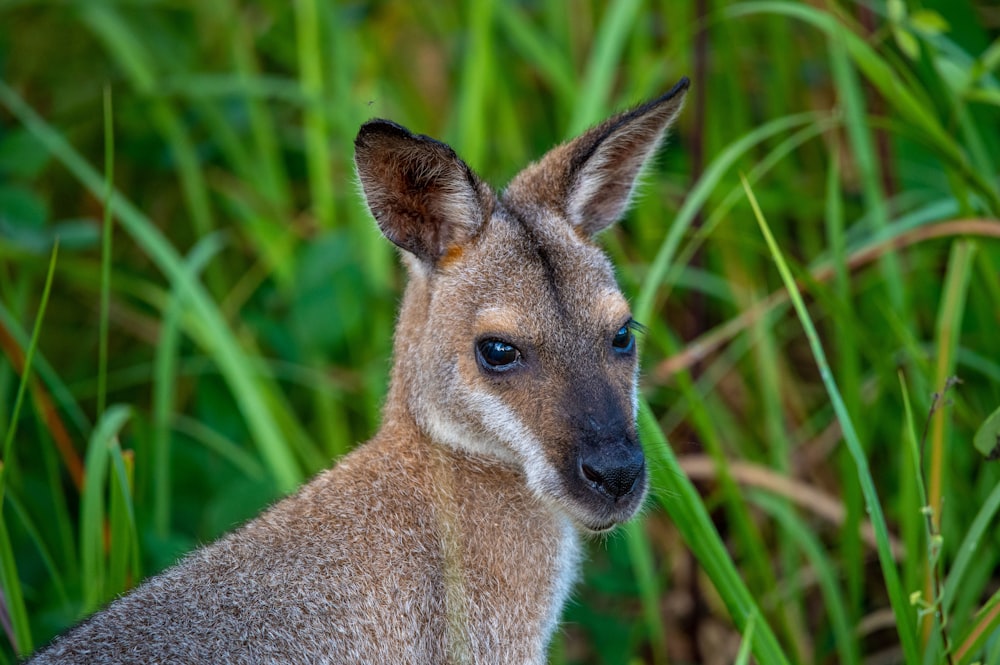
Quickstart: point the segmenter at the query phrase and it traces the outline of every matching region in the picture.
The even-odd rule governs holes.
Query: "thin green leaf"
[[[697,491],[678,464],[675,456],[645,400],[640,400],[639,425],[644,447],[650,459],[649,468],[658,500],[670,516],[673,522],[711,580],[739,630],[744,631],[752,617],[760,615],[759,608],[728,554]],[[753,653],[759,662],[774,665],[788,664],[789,660],[769,626],[762,621],[756,629],[759,633],[753,642]]]
[[[875,531],[879,558],[904,652],[908,662],[917,663],[921,652],[918,644],[914,621],[908,599],[902,589],[890,546],[888,530],[875,485],[865,454],[830,369],[821,342],[800,294],[795,281],[748,184],[745,184],[747,195],[763,235],[804,330],[813,356],[842,430],[845,443],[854,459],[869,515]]]
[[[674,219],[666,236],[661,244],[645,278],[634,308],[636,321],[648,321],[652,316],[654,300],[672,262],[678,246],[699,211],[716,188],[724,175],[738,159],[744,156],[748,151],[770,138],[798,127],[819,121],[823,115],[815,113],[803,113],[776,119],[766,123],[729,144],[707,167],[701,177],[692,187],[681,208]]]
[[[574,113],[567,129],[569,136],[576,136],[607,114],[609,100],[615,73],[620,70],[620,61],[629,33],[636,21],[642,0],[620,0],[605,6],[607,14],[601,22],[584,73],[574,106]]]
[[[13,645],[15,653],[19,656],[25,656],[33,651],[33,644],[30,627],[30,623],[25,604],[23,591],[18,575],[17,565],[7,526],[6,517],[0,514],[0,584],[2,584],[6,608],[13,631]],[[0,472],[4,470],[4,465],[0,462]]]
[[[1000,458],[1000,407],[997,407],[983,422],[977,430],[974,436],[974,446],[987,460],[994,461]]]
[[[171,513],[170,498],[171,469],[170,446],[171,438],[170,425],[173,414],[173,398],[176,387],[176,367],[180,341],[180,326],[185,303],[184,297],[176,285],[164,310],[154,363],[152,394],[152,441],[154,465],[153,474],[153,505],[154,523],[158,536],[166,538],[169,530]],[[185,266],[194,278],[223,247],[223,240],[220,235],[214,234],[200,240],[191,251],[185,261]]]
[[[837,662],[843,665],[857,665],[861,662],[860,647],[849,618],[846,600],[838,585],[838,572],[830,554],[810,527],[804,520],[798,518],[786,502],[762,493],[754,493],[753,502],[758,504],[781,524],[787,537],[792,540],[809,561],[811,569],[815,574],[823,597],[823,610],[827,613],[835,640],[838,658]]]
[[[946,611],[952,611],[959,590],[963,588],[963,582],[976,558],[984,546],[989,546],[989,537],[994,533],[996,526],[996,517],[1000,509],[1000,483],[997,483],[979,509],[974,519],[966,532],[945,580],[941,603]]]
[[[304,114],[305,146],[313,211],[320,225],[326,228],[333,227],[335,210],[332,186],[334,181],[327,152],[329,137],[324,106],[327,102],[324,91],[323,62],[317,0],[301,0],[294,3],[300,76],[303,94],[307,101]]]
[[[101,256],[101,274],[99,332],[97,416],[103,414],[106,402],[106,390],[110,299],[111,287],[111,258],[113,227],[113,220],[110,201],[114,188],[114,131],[111,86],[106,85],[104,91],[104,149],[105,164],[104,175],[106,186],[103,200],[104,208]]]
[[[58,254],[58,238],[52,249],[45,283],[37,312],[32,334],[25,357],[21,378],[3,445],[3,464],[0,468],[0,507],[2,503],[6,480],[6,471],[9,464],[15,435],[20,415],[20,411],[31,375],[32,364],[37,346],[53,280]]]
[[[152,222],[116,190],[111,201],[114,212],[122,226],[149,255],[159,268],[187,294],[196,338],[214,357],[234,394],[249,427],[281,490],[288,493],[301,482],[303,476],[264,398],[262,380],[251,371],[253,364],[248,360],[235,336],[203,287],[189,275],[181,259]],[[0,80],[0,100],[53,154],[89,190],[98,197],[103,190],[103,180],[64,139],[29,107],[4,83]]]
[[[105,495],[108,489],[107,483],[110,449],[119,432],[131,416],[129,407],[122,405],[114,405],[108,408],[96,425],[89,442],[85,459],[85,483],[80,506],[80,529],[79,540],[82,580],[84,584],[84,613],[88,614],[96,609],[113,595],[108,593],[104,543],[105,531]]]
[[[638,520],[633,520],[625,525],[624,529],[633,571],[638,586],[648,633],[651,643],[653,663],[667,663],[667,644],[663,618],[660,611],[660,600],[663,595],[656,578],[650,542],[643,529],[642,523]]]

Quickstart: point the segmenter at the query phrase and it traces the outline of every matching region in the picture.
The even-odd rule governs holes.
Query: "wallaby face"
[[[364,124],[355,143],[359,176],[372,212],[384,234],[405,251],[412,279],[397,331],[397,356],[390,402],[405,403],[416,423],[433,439],[454,447],[512,462],[522,470],[532,491],[587,531],[602,532],[633,515],[646,493],[646,470],[635,427],[637,356],[630,310],[615,281],[612,266],[590,238],[619,218],[626,208],[641,167],[655,151],[682,102],[686,79],[663,98],[610,120],[554,150],[519,174],[498,197],[445,145],[381,119]]]
[[[331,663],[542,663],[579,565],[579,533],[602,532],[634,515],[647,489],[645,461],[636,436],[636,347],[630,310],[615,282],[612,266],[591,238],[623,215],[642,166],[655,151],[682,103],[686,78],[665,96],[611,119],[549,153],[520,173],[502,194],[493,193],[446,145],[381,119],[362,125],[355,143],[357,170],[369,207],[384,234],[401,249],[410,274],[396,329],[393,370],[381,428],[376,436],[268,511],[120,598],[37,654],[35,665],[101,663]]]

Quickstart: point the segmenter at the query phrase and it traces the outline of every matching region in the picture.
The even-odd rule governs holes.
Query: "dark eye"
[[[515,347],[498,339],[486,339],[478,342],[477,349],[480,362],[486,370],[503,371],[511,368],[521,359],[520,351]]]
[[[612,345],[617,352],[622,353],[629,353],[634,347],[636,341],[629,324],[625,324],[619,329],[612,340]]]

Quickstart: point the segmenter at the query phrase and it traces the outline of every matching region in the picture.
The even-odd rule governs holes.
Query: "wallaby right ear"
[[[538,161],[526,168],[511,181],[504,195],[505,200],[516,205],[547,207],[562,214],[576,228],[588,235],[594,235],[619,219],[627,209],[639,175],[662,141],[668,128],[681,109],[689,81],[685,76],[669,92],[647,103],[614,116],[572,140],[552,149]]]
[[[476,235],[491,211],[487,209],[492,196],[491,192],[449,146],[426,136],[413,134],[403,127],[390,121],[378,119],[363,124],[355,140],[355,163],[369,208],[384,235],[396,245],[433,265],[452,247]]]

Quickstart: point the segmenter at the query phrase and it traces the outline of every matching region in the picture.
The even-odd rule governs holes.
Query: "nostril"
[[[581,467],[584,477],[593,482],[599,485],[603,483],[603,478],[600,473],[584,462]]]

